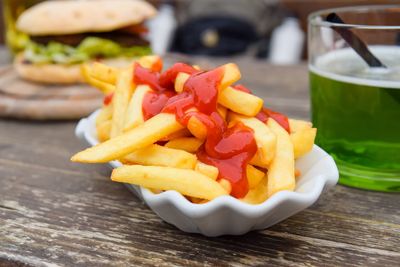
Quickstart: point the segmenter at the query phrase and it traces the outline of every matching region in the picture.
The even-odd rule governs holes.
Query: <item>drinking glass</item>
[[[387,191],[400,191],[400,6],[359,6],[325,10],[313,13],[309,17],[309,33],[308,40],[310,89],[312,113],[312,121],[318,129],[316,143],[329,153],[336,160],[340,173],[340,184],[372,190]],[[383,63],[384,67],[372,67],[363,60],[364,55],[355,51],[354,47],[361,44],[355,42],[354,36],[358,36],[366,46],[371,53]],[[327,16],[332,13],[336,13],[344,23],[332,23],[327,20]],[[352,32],[351,38],[343,39],[343,30]]]

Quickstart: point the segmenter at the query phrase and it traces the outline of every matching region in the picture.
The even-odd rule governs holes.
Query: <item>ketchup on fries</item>
[[[241,77],[239,69],[235,64],[230,63],[208,71],[182,63],[177,63],[162,73],[162,60],[156,56],[147,56],[136,61],[130,69],[116,69],[97,63],[82,66],[87,82],[98,88],[106,94],[103,107],[97,117],[96,126],[100,144],[78,153],[72,157],[73,161],[91,163],[106,162],[112,160],[120,160],[125,165],[114,170],[110,179],[116,181],[135,184],[146,187],[156,192],[164,190],[175,190],[181,193],[194,203],[202,203],[227,194],[251,204],[261,203],[273,194],[282,190],[295,190],[295,159],[310,151],[314,142],[316,131],[309,122],[288,119],[285,115],[263,107],[263,99],[253,95],[249,89],[242,85],[234,85]]]

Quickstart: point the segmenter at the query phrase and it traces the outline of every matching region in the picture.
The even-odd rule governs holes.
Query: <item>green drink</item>
[[[338,166],[340,173],[340,183],[347,185],[368,189],[384,191],[400,191],[400,48],[380,46],[373,46],[369,49],[389,68],[385,69],[369,68],[352,49],[348,48],[329,52],[317,58],[310,66],[310,77],[312,112],[312,120],[318,131],[316,143],[332,155]]]

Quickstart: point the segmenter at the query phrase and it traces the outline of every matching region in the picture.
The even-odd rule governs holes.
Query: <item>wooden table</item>
[[[121,184],[111,182],[109,178],[110,170],[106,165],[84,165],[69,163],[70,156],[85,147],[74,136],[75,121],[53,122],[52,123],[9,120],[1,120],[0,125],[0,266],[16,265],[43,266],[52,264],[66,266],[98,266],[109,265],[116,266],[137,265],[160,266],[241,265],[262,266],[400,266],[400,195],[357,190],[338,185],[335,189],[322,196],[316,204],[300,213],[264,231],[252,232],[242,236],[228,236],[217,238],[209,238],[194,234],[187,234],[162,221]],[[308,118],[309,110],[306,66],[276,67],[246,59],[237,59],[244,77],[243,82],[266,100],[266,105],[295,117]],[[198,58],[189,60],[204,65],[222,63],[221,59],[213,61]]]

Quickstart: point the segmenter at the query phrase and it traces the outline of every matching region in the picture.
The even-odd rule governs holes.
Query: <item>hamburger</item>
[[[96,61],[104,61],[108,64],[116,66],[126,65],[135,57],[146,55],[151,53],[149,42],[143,38],[147,30],[143,22],[156,14],[155,8],[145,1],[137,0],[56,0],[40,3],[28,9],[20,15],[16,23],[18,30],[28,35],[30,40],[23,51],[15,57],[14,65],[18,73],[22,78],[36,82],[49,83],[77,83],[83,81],[80,70],[80,65],[85,62]]]

